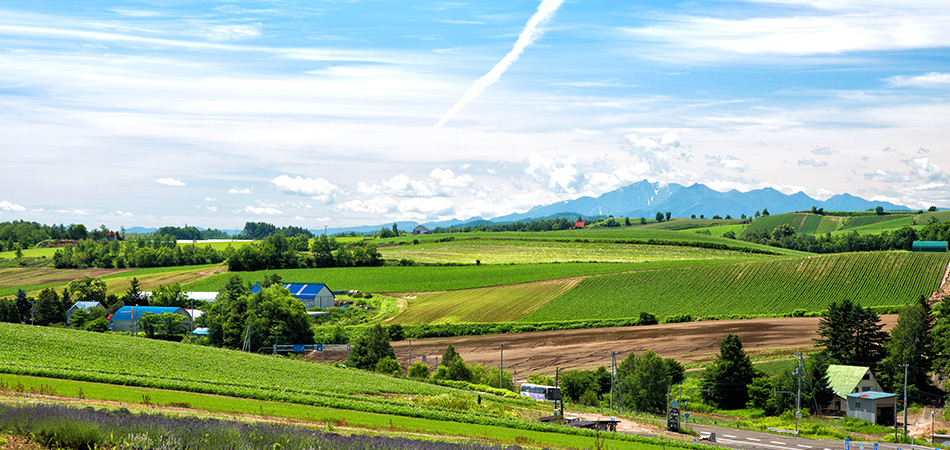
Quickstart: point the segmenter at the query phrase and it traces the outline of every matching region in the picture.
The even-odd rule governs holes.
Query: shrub
[[[409,367],[407,375],[411,378],[417,379],[421,379],[428,378],[430,369],[428,365],[424,363],[420,362],[416,362]]]
[[[398,361],[391,357],[388,356],[383,358],[378,361],[375,367],[375,372],[384,374],[397,376],[402,374],[402,368]]]

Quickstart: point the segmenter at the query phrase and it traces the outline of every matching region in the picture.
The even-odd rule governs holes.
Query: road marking
[[[724,434],[721,436],[728,438],[735,438],[738,436],[732,435]]]
[[[768,444],[764,443],[756,444],[756,447],[772,448],[776,449],[785,450],[797,450],[793,447],[786,447]],[[726,439],[720,439],[719,441],[725,443],[746,444],[747,446],[748,442],[747,441]],[[753,438],[745,438],[747,439],[758,440]]]
[[[810,449],[814,447],[811,446],[802,444],[797,444],[798,447],[806,448]]]
[[[770,443],[780,445],[788,445],[784,442],[776,441],[770,441]]]
[[[754,441],[759,442],[762,440],[760,439],[749,437],[747,437],[746,439]]]

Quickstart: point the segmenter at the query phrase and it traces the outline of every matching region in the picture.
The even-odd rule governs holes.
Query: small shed
[[[412,230],[412,234],[417,235],[421,235],[430,234],[431,232],[432,231],[423,225],[418,225]]]
[[[112,331],[138,331],[137,322],[143,314],[148,313],[159,315],[163,313],[176,314],[180,315],[184,317],[182,324],[186,329],[191,329],[193,324],[191,316],[184,308],[176,307],[133,306],[124,306],[113,314],[112,319]]]
[[[849,404],[847,400],[847,395],[853,393],[859,393],[873,391],[880,391],[881,387],[868,367],[862,366],[838,365],[828,365],[827,374],[829,381],[829,386],[835,394],[830,404],[826,406],[825,410],[834,415],[842,416],[847,414]]]
[[[948,241],[914,241],[912,244],[912,251],[917,252],[948,252]]]
[[[868,392],[852,393],[847,395],[848,403],[848,416],[864,420],[872,424],[888,426],[895,424],[896,394],[876,391],[866,391]]]
[[[66,314],[66,321],[67,325],[71,323],[72,315],[78,310],[82,309],[87,311],[91,308],[98,308],[104,311],[107,309],[105,307],[101,302],[95,301],[79,301],[67,310]]]
[[[333,293],[325,284],[319,283],[312,284],[310,283],[283,283],[282,286],[290,291],[291,295],[302,302],[306,309],[317,307],[323,308],[335,306],[335,297]],[[261,288],[259,284],[255,284],[250,291],[253,293],[259,292]]]

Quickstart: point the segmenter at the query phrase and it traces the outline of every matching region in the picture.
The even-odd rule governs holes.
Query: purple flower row
[[[89,407],[83,409],[57,405],[40,404],[34,405],[0,406],[0,431],[35,437],[40,443],[56,448],[83,450],[105,446],[133,450],[285,450],[300,449],[345,450],[521,450],[517,445],[509,447],[470,443],[457,443],[362,435],[342,435],[292,425],[269,423],[246,423],[191,417],[174,417],[161,414],[137,414],[123,408],[117,410],[97,409]]]

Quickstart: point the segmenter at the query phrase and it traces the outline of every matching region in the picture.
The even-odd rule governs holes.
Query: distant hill
[[[513,221],[571,211],[584,216],[595,215],[613,215],[619,217],[654,217],[657,212],[671,212],[674,217],[729,215],[738,218],[743,214],[750,216],[765,209],[774,214],[805,210],[810,210],[813,206],[827,210],[844,211],[862,211],[881,206],[889,211],[910,211],[908,207],[885,202],[870,201],[848,194],[839,194],[821,202],[801,192],[788,195],[771,188],[767,188],[744,192],[734,190],[720,192],[698,183],[687,187],[673,183],[654,183],[644,180],[595,197],[585,197],[532,208],[525,213],[505,216],[491,219],[495,221]]]

